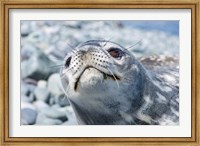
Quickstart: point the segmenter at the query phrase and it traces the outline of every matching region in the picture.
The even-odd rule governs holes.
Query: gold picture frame
[[[199,34],[199,16],[200,10],[199,6],[200,2],[199,0],[195,0],[187,1],[189,0],[152,1],[148,1],[144,0],[140,1],[134,0],[127,0],[123,1],[117,0],[99,0],[95,1],[89,0],[83,1],[79,0],[75,1],[71,0],[59,0],[55,1],[47,0],[31,0],[27,1],[23,0],[1,0],[1,39],[0,62],[1,66],[0,73],[1,74],[0,78],[1,86],[0,90],[1,110],[0,120],[1,122],[1,144],[4,145],[54,145],[58,144],[69,145],[121,145],[129,144],[136,145],[199,145],[199,122],[200,110],[199,103],[200,99],[199,83],[200,85],[199,75],[200,69],[199,64],[200,60],[199,41],[200,43]],[[102,138],[54,138],[56,137],[50,138],[35,137],[31,138],[13,137],[9,137],[9,82],[9,64],[8,60],[9,56],[9,15],[9,9],[34,9],[36,8],[44,9],[49,8],[55,8],[59,9],[62,8],[88,8],[99,9],[99,8],[132,9],[132,8],[139,9],[191,9],[192,17],[192,72],[192,123],[191,127],[192,131],[192,136],[187,138],[183,137],[179,137],[175,138],[173,137],[169,138],[165,137],[161,138],[154,138],[150,137],[146,138],[134,138],[136,137],[128,138],[110,138],[106,137]]]

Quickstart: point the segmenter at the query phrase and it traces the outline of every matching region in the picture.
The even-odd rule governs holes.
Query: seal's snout
[[[93,58],[92,53],[91,53],[88,51],[81,51],[80,53],[81,55],[80,56],[83,62],[85,62],[86,67],[88,65],[89,66],[93,64],[90,64],[91,62],[91,60],[89,60]]]
[[[77,91],[78,89],[79,83],[84,89],[84,85],[86,87],[93,86],[93,87],[97,84],[102,83],[105,78],[105,76],[108,77],[110,77],[108,70],[110,64],[109,62],[109,58],[104,54],[105,53],[95,49],[89,48],[90,49],[83,50],[79,50],[72,58],[72,64],[74,64],[73,68],[75,72],[74,73],[75,76],[77,76],[77,79],[74,86],[74,91]]]
[[[83,54],[83,55],[89,51],[87,50],[88,51],[83,50],[79,50],[78,52]]]
[[[103,52],[99,50],[91,48],[86,48],[82,47],[84,48],[79,48],[79,50],[74,52],[71,57],[70,67],[73,72],[74,75],[77,74],[77,76],[81,75],[81,74],[85,69],[89,67],[93,67],[101,71],[108,73],[107,68],[108,68],[110,64],[109,57]]]
[[[110,80],[110,79],[118,84],[117,80],[120,80],[121,78],[116,68],[117,68],[116,63],[120,64],[121,59],[124,54],[120,48],[121,47],[114,44],[110,44],[107,42],[98,42],[89,41],[91,42],[86,42],[76,47],[65,59],[65,68],[63,74],[68,73],[66,74],[68,78],[72,78],[71,83],[76,93],[80,85],[90,87],[98,84],[105,80]]]
[[[77,53],[82,55],[83,56],[89,52],[88,50],[80,50],[78,51],[77,52]]]

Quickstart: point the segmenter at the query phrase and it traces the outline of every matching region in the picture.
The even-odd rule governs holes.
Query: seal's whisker
[[[102,47],[98,48],[104,53],[105,53],[108,58],[109,58],[111,57],[107,54],[109,53],[102,48],[104,47],[100,48]]]
[[[66,73],[72,70],[72,68],[70,68],[68,69],[63,73]]]
[[[128,50],[137,45],[141,43],[142,42],[142,38],[141,40],[130,46],[126,48]]]
[[[119,89],[119,84],[115,76],[112,71],[108,68],[106,69],[111,73],[117,84],[117,85]]]
[[[74,50],[74,47],[68,43],[66,44],[71,48],[69,49]]]
[[[50,66],[47,68],[55,68],[62,67],[62,64],[57,65]]]
[[[53,58],[55,61],[59,61],[62,62],[63,60],[63,58],[59,58],[55,57]]]
[[[70,88],[68,87],[70,86],[66,86],[66,92],[65,93],[68,97],[68,92]]]
[[[65,91],[64,86],[61,86],[62,90],[67,97],[68,97],[68,93],[67,93],[69,90],[69,84],[68,87],[66,83],[66,89]],[[60,76],[61,80],[65,77],[65,74],[61,74]],[[65,97],[64,96],[64,98],[65,98]],[[63,100],[64,100],[64,99],[63,98]]]
[[[106,54],[108,58],[110,58],[109,53],[103,49],[106,45],[112,38],[112,37],[106,41],[103,46],[99,48],[102,52]]]
[[[109,53],[103,49],[106,45],[108,43],[106,42],[103,46],[99,48],[102,52],[106,54],[107,57],[110,58]]]
[[[65,73],[61,75],[61,78],[64,78],[65,77]]]
[[[105,40],[106,41],[102,48],[106,46],[108,42],[110,42],[113,37],[109,38],[111,39]]]
[[[76,50],[72,50],[71,49],[72,53],[76,54]]]
[[[68,87],[69,89],[69,86],[66,86],[66,92],[63,85],[62,87],[61,85],[62,89],[62,90],[67,97],[69,97],[67,93],[69,91]],[[64,97],[65,99],[65,96]]]
[[[73,70],[71,68],[66,70],[62,73],[61,77],[64,77],[66,73],[70,71],[71,70]]]

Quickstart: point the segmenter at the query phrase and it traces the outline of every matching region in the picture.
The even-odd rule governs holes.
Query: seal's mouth
[[[94,67],[90,66],[89,66],[85,68],[77,79],[77,80],[74,85],[74,91],[77,91],[78,87],[78,84],[81,77],[85,70],[89,68],[93,68],[97,70],[103,74],[104,81],[105,80],[109,79],[116,80],[120,80],[120,77],[114,74],[112,75],[106,73]]]

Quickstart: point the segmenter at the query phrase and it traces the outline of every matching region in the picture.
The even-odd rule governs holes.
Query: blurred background
[[[109,40],[117,43],[127,48],[131,46],[131,50],[136,57],[148,56],[152,55],[179,56],[179,21],[21,21],[21,125],[77,125],[76,119],[73,111],[67,99],[62,90],[59,74],[59,71],[65,56],[70,50],[80,43],[90,40],[98,39]]]

